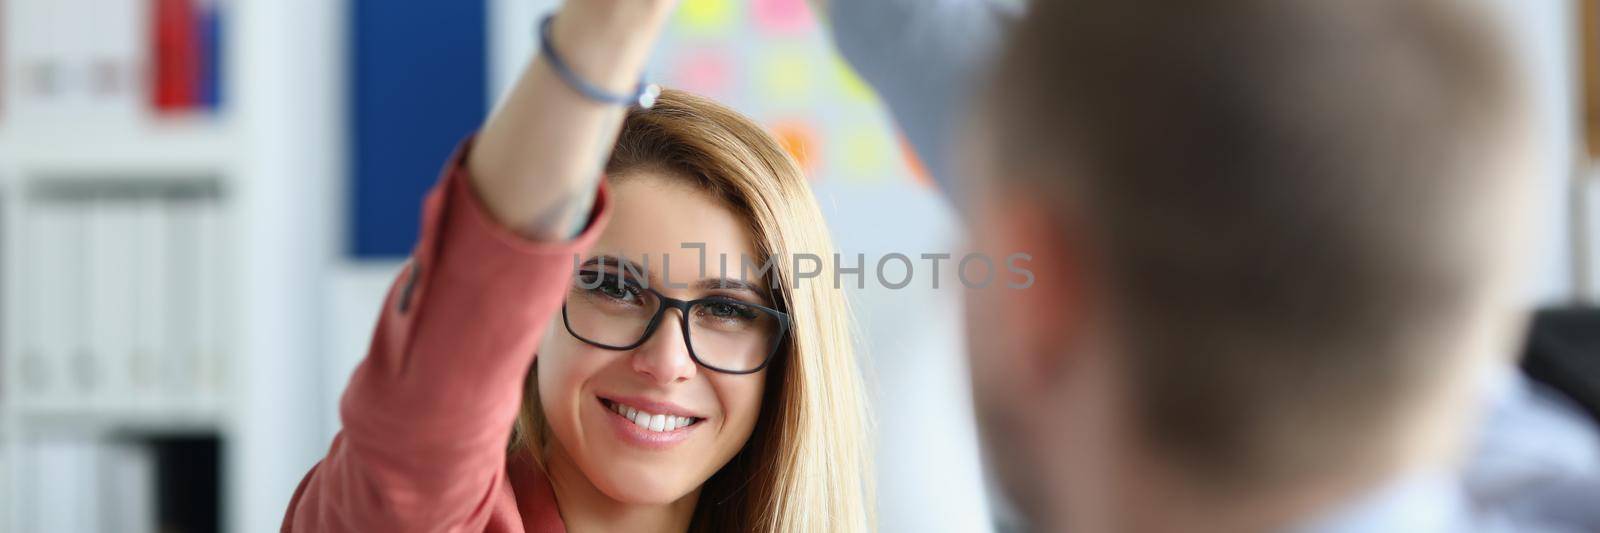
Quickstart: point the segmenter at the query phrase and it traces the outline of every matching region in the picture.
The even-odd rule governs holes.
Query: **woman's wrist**
[[[651,28],[658,28],[666,22],[676,4],[676,0],[570,0],[561,9],[561,13],[576,20],[582,20],[586,25],[602,32],[612,32],[606,37],[616,37],[624,33],[632,33]]]
[[[570,236],[586,219],[605,157],[610,151],[623,117],[623,107],[588,98],[578,91],[545,60],[533,60],[484,126],[467,161],[474,185],[494,219],[528,237],[539,240],[559,240]],[[633,93],[656,41],[677,0],[569,0],[553,19],[549,47],[561,57],[570,75],[606,93]]]
[[[635,88],[656,41],[671,12],[672,2],[655,0],[571,1],[556,15],[551,32],[553,45],[572,70],[581,77],[610,92],[627,93]]]

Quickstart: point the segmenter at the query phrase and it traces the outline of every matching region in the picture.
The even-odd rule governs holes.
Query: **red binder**
[[[199,91],[202,66],[200,45],[194,4],[192,0],[153,0],[152,32],[153,80],[152,105],[159,112],[183,111],[196,107],[199,103]]]

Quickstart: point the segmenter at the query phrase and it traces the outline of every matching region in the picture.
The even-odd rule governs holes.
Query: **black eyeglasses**
[[[680,311],[683,335],[690,356],[697,364],[714,371],[731,374],[747,374],[759,372],[767,366],[779,349],[789,327],[789,316],[782,311],[724,296],[715,296],[687,301],[667,297],[617,273],[601,270],[579,270],[563,306],[563,322],[568,332],[585,343],[608,350],[632,350],[643,344],[659,326],[667,308]]]

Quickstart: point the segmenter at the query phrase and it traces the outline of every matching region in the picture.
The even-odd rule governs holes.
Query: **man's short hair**
[[[1290,468],[1311,449],[1359,446],[1361,436],[1433,374],[1460,367],[1461,354],[1444,353],[1467,333],[1490,285],[1499,285],[1507,239],[1491,236],[1520,177],[1514,169],[1530,131],[1509,43],[1483,8],[1461,0],[1085,0],[1040,1],[1014,34],[984,104],[1001,181],[1039,189],[1086,223],[1102,269],[1142,431],[1184,463],[1235,477]]]

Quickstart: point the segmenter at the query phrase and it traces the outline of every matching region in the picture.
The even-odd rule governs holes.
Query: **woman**
[[[412,260],[390,291],[367,358],[356,371],[341,403],[343,427],[326,458],[309,472],[289,505],[285,531],[860,531],[872,524],[863,386],[852,355],[844,296],[820,278],[798,279],[781,259],[760,274],[767,257],[808,253],[832,257],[822,218],[797,164],[758,126],[722,106],[670,90],[649,110],[608,104],[633,83],[672,6],[663,0],[572,0],[548,23],[544,50],[476,138],[459,149],[425,205],[424,231]],[[610,185],[596,184],[603,160]]]

